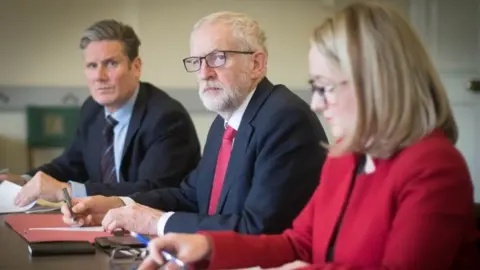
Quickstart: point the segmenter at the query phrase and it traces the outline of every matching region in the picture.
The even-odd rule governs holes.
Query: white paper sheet
[[[10,213],[23,212],[32,208],[36,203],[36,201],[26,206],[22,207],[17,207],[14,203],[15,198],[17,194],[21,189],[21,186],[18,185],[9,181],[2,181],[0,184],[0,213]]]
[[[96,226],[92,227],[51,227],[35,228],[31,228],[28,230],[40,230],[59,231],[84,231],[99,232],[103,232],[104,230],[102,226]]]

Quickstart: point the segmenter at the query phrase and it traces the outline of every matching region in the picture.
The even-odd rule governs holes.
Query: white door
[[[439,71],[442,79],[447,89],[459,128],[460,134],[457,146],[466,158],[475,186],[475,201],[480,203],[480,91],[474,92],[467,89],[467,84],[473,80],[480,80],[480,0],[410,0],[410,17],[414,25],[427,45]]]

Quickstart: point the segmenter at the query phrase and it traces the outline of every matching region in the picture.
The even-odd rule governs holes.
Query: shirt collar
[[[369,174],[375,172],[376,168],[373,158],[369,155],[366,155],[366,159],[364,168],[364,172],[367,174]]]
[[[243,102],[233,113],[229,119],[224,122],[225,129],[227,125],[231,127],[236,130],[238,130],[244,113],[256,89],[254,89],[254,90],[250,92]]]
[[[110,114],[105,108],[105,116],[111,115],[115,120],[117,120],[119,125],[123,125],[129,122],[130,119],[133,111],[134,105],[139,91],[139,87],[138,85],[134,93],[127,102],[114,112]]]

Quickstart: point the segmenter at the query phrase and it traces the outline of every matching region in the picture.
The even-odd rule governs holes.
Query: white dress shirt
[[[225,124],[224,122],[225,129],[227,125],[231,127],[237,131],[238,130],[245,111],[255,91],[255,90],[251,91],[244,101],[233,113],[229,119],[225,119]],[[157,234],[160,236],[164,235],[164,229],[168,220],[176,212],[165,212],[160,218],[157,224]],[[131,198],[127,197],[119,197],[124,203],[126,205],[136,204]]]

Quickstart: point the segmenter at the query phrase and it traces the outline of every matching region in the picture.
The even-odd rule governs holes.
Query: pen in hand
[[[171,254],[167,252],[162,250],[161,252],[163,256],[167,261],[172,262],[176,264],[181,267],[185,267],[185,263],[177,258]],[[150,241],[141,235],[134,232],[130,232],[130,234],[131,236],[136,238],[139,241],[146,246],[148,246]]]
[[[63,188],[64,199],[67,204],[69,209],[72,216],[73,222],[74,220],[76,223],[76,219],[74,214],[72,210],[73,205],[72,204],[71,199],[69,195],[68,190],[67,188]]]

